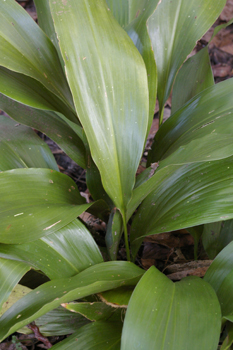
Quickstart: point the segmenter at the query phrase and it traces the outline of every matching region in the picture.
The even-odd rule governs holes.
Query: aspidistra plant
[[[175,284],[153,266],[147,273],[133,263],[145,236],[224,220],[232,219],[233,140],[231,131],[233,106],[232,93],[233,79],[214,85],[207,48],[185,61],[197,42],[217,19],[225,4],[226,0],[128,0],[35,0],[39,27],[15,0],[0,0],[0,108],[13,119],[1,115],[0,132],[0,274],[1,278],[0,299],[3,314],[0,319],[0,340],[17,331],[26,332],[25,326],[34,320],[44,335],[74,333],[69,338],[53,346],[54,349],[127,349],[217,350],[222,327],[226,325],[229,333],[221,348],[229,347],[232,330],[231,304],[223,298],[226,287],[232,296],[229,280],[233,266],[219,254],[214,262],[215,267],[204,280],[190,276]],[[60,173],[49,149],[29,127],[42,131],[56,142],[67,155],[86,171],[87,186],[94,201],[86,203],[72,179]],[[86,209],[106,221],[106,245],[110,260],[104,262],[98,247],[88,230],[78,218]],[[41,272],[48,280],[26,294],[5,311],[6,302],[20,280],[30,269]],[[148,157],[148,167],[140,176],[135,178],[153,119],[156,97],[160,108],[160,126]],[[163,124],[163,109],[173,88],[172,116]],[[117,261],[118,248],[123,233],[128,261]],[[75,311],[76,325],[63,327]],[[218,284],[218,270],[226,268],[222,284]],[[232,247],[230,243],[226,254],[231,257]]]

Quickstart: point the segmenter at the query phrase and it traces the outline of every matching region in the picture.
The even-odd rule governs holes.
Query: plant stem
[[[124,232],[125,244],[126,252],[127,256],[127,260],[130,261],[131,261],[130,257],[130,253],[128,239],[127,225],[125,217],[123,217]]]

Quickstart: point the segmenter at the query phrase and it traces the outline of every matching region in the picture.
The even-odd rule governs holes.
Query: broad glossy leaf
[[[157,74],[155,61],[147,28],[147,24],[146,22],[157,6],[159,0],[127,0],[129,1],[121,0],[107,0],[108,5],[117,21],[126,31],[143,57],[146,66],[148,79],[149,95],[149,115],[148,132],[149,132],[153,118],[156,100],[157,84]]]
[[[95,265],[70,278],[63,278],[48,282],[37,288],[20,300],[0,318],[0,340],[1,340],[27,324],[63,303],[82,298],[89,295],[97,293],[124,285],[135,285],[141,277],[144,271],[130,262],[125,262],[107,262]]]
[[[207,224],[204,225],[202,235],[201,234],[203,246],[210,259],[214,259],[216,256],[224,247],[220,248],[219,244],[219,240],[221,236],[222,221],[218,222],[215,222]]]
[[[218,221],[225,220],[233,218],[233,214],[231,209],[231,205],[233,198],[232,186],[233,170],[233,158],[230,157],[225,159],[218,161],[187,164],[182,166],[168,166],[160,169],[160,166],[152,178],[148,181],[151,188],[151,192],[142,203],[134,218],[131,230],[131,242],[138,248],[137,239],[144,236],[193,226]],[[141,186],[146,188],[146,183]]]
[[[66,79],[64,74],[55,48],[50,40],[29,15],[15,0],[0,0],[0,42],[1,50],[0,65],[16,72],[24,74],[39,81],[50,91],[52,92],[65,102],[73,110],[73,102]]]
[[[38,20],[38,23],[40,27],[47,35],[50,39],[54,45],[57,51],[62,67],[64,66],[64,62],[62,58],[60,50],[58,41],[55,30],[53,21],[50,10],[49,3],[47,0],[34,0],[34,1],[36,8]]]
[[[134,189],[134,190],[141,185],[151,177],[151,171],[154,175],[154,172],[152,172],[152,169],[150,165],[148,168],[144,169],[143,173],[142,171],[139,175],[137,175],[135,184]]]
[[[73,313],[67,310],[62,307],[58,307],[57,309],[52,310],[34,321],[38,328],[39,327],[41,335],[47,336],[64,335],[73,333],[81,327],[85,325],[90,322],[86,318],[81,315]],[[2,310],[0,310],[0,316],[13,305],[17,301],[30,292],[31,292],[31,289],[19,284],[17,284],[4,304]],[[20,329],[18,333],[29,334],[33,332],[26,326]]]
[[[187,1],[181,0],[172,1],[168,0],[162,0],[159,4],[155,12],[150,18],[148,22],[148,30],[151,40],[158,72],[158,96],[160,108],[160,113],[162,113],[163,107],[168,98],[176,75],[180,67],[194,47],[196,43],[211,26],[215,21],[221,12],[226,2],[225,0],[191,0]]]
[[[81,140],[82,128],[78,125],[73,123],[53,112],[42,110],[35,109],[24,105],[17,102],[7,97],[0,93],[0,108],[3,110],[15,120],[18,122],[34,128],[44,133],[49,137],[55,142],[56,142],[63,151],[79,165],[84,168],[86,167],[85,154],[85,148],[82,139]]]
[[[49,91],[38,81],[26,75],[15,72],[0,66],[0,92],[6,96],[16,101],[32,107],[40,109],[47,110],[57,111],[62,113],[71,120],[75,121],[78,119],[71,110],[55,95]]]
[[[151,192],[156,190],[166,178],[170,176],[173,172],[177,170],[180,166],[174,165],[168,166],[158,170],[159,164],[158,162],[156,168],[152,168],[152,166],[148,168],[142,173],[142,174],[138,175],[143,177],[139,180],[139,186],[137,182],[136,183],[136,187],[134,189],[132,197],[127,209],[127,220],[129,220],[137,208],[142,202]],[[145,172],[145,176],[143,173]]]
[[[86,182],[89,192],[90,190],[91,195],[94,200],[98,200],[101,199],[105,201],[109,206],[111,209],[114,205],[113,202],[107,194],[103,187],[99,170],[93,160],[90,151],[88,142],[85,136],[83,136],[86,149],[87,166],[86,173]]]
[[[33,167],[48,168],[59,171],[58,170],[57,164],[49,148],[46,143],[41,140],[32,129],[18,124],[14,121],[7,117],[1,114],[0,119],[0,171],[10,170],[11,169],[25,167]]]
[[[153,152],[152,161],[164,160],[163,165],[174,164],[182,164],[191,162],[215,160],[228,157],[233,154],[233,139],[231,131],[232,127],[233,119],[231,115],[233,111],[233,102],[232,97],[233,83],[233,79],[229,79],[205,90],[193,98],[165,122],[160,128],[155,137],[153,148]]]
[[[130,300],[126,314],[123,328],[122,337],[121,350],[138,349],[163,350],[179,350],[183,349],[196,350],[205,349],[216,350],[221,329],[221,315],[220,306],[216,294],[210,285],[198,278],[192,277],[188,277],[175,284],[154,267],[151,267],[142,278],[136,287]]]
[[[35,324],[39,327],[39,329],[43,336],[57,336],[71,334],[77,331],[78,329],[87,324],[90,323],[86,318],[79,314],[71,312],[59,306],[58,308],[50,311],[44,315],[35,320]],[[28,328],[25,327],[19,331],[23,333],[29,334],[30,332]]]
[[[225,319],[233,322],[233,304],[232,300],[233,286],[233,242],[232,242],[219,253],[207,271],[204,277],[205,281],[211,284],[215,291],[219,299],[222,311],[222,314]]]
[[[129,5],[128,1],[114,0],[106,0],[107,3],[115,18],[121,27],[122,25],[123,29],[125,27],[129,24]]]
[[[175,80],[172,92],[172,106],[171,113],[173,114],[187,102],[193,97],[202,91],[209,87],[214,85],[214,79],[210,62],[208,47],[205,47],[193,56],[188,59],[183,65],[180,69]]]
[[[15,244],[32,241],[52,233],[65,226],[72,221],[90,206],[90,204],[84,204],[84,200],[79,193],[77,186],[72,179],[65,175],[55,171],[46,169],[35,169],[19,169],[11,170],[0,173],[0,180],[1,184],[0,191],[0,243]]]
[[[123,222],[121,214],[115,207],[111,212],[107,226],[107,228],[105,238],[106,245],[108,249],[109,257],[110,255],[111,260],[117,260],[118,249],[120,241],[123,231]]]
[[[191,98],[208,87],[214,85],[214,80],[209,58],[208,49],[208,45],[205,48],[201,50],[196,54],[188,59],[183,65],[179,71],[175,80],[172,93],[172,115],[184,104]],[[225,28],[233,23],[233,19],[228,22],[215,27],[211,38],[209,44],[221,29]]]
[[[7,244],[0,244],[0,257],[16,260],[24,262],[37,269],[43,271],[51,280],[54,279],[69,277],[73,276],[94,264],[101,263],[103,259],[97,245],[89,232],[79,220],[74,220],[74,221],[65,226],[54,233],[35,241],[17,245]]]
[[[174,113],[184,104],[191,98],[206,88],[210,86],[214,85],[214,80],[209,57],[208,50],[208,45],[205,48],[201,50],[196,54],[188,59],[183,65],[179,71],[175,80],[172,93],[172,114]],[[233,23],[233,18],[230,22],[214,27],[214,31],[209,43],[210,43],[220,30],[227,27],[229,25]]]
[[[22,285],[18,283],[11,292],[9,296],[2,306],[2,309],[0,309],[0,316],[2,316],[13,304],[31,291],[31,289]]]
[[[10,146],[8,144],[1,141],[0,144],[0,155],[1,153],[0,160],[0,170],[3,171],[12,169],[17,168],[22,168],[26,167],[26,165],[16,152],[14,152]]]
[[[233,220],[228,220],[223,222],[222,221],[221,235],[220,233],[219,242],[219,251],[226,247],[233,239],[232,233],[233,231]]]
[[[92,156],[100,172],[103,185],[107,193],[124,216],[126,206],[130,199],[135,180],[135,175],[143,150],[147,130],[148,118],[148,92],[146,71],[143,60],[129,37],[116,21],[108,9],[104,0],[97,1],[89,0],[81,1],[71,0],[65,3],[60,0],[55,1],[50,0],[50,6],[64,61],[68,81],[74,98],[75,106],[89,143]]]
[[[231,271],[225,278],[222,283],[217,292],[217,294],[221,307],[223,319],[233,322],[233,304],[232,300],[233,282],[233,271]]]
[[[103,302],[90,302],[92,303],[86,302],[72,302],[70,303],[63,303],[62,306],[66,309],[71,311],[74,313],[78,313],[84,316],[88,319],[92,321],[109,320],[113,314],[117,312],[120,317],[120,313],[118,313],[116,308],[111,307],[113,306],[108,305]]]
[[[111,305],[117,308],[126,308],[128,304],[134,288],[130,286],[126,286],[128,287],[122,287],[111,290],[104,292],[98,294],[98,295],[102,301],[103,301],[109,305]]]
[[[208,255],[210,259],[214,259],[218,253],[230,243],[233,239],[233,220],[225,220],[227,221],[216,222],[209,224],[205,224],[203,228],[202,236],[202,240],[203,246]]]
[[[83,327],[77,332],[63,341],[53,346],[54,350],[72,350],[78,346],[78,350],[120,350],[121,333],[122,327],[122,322],[109,322],[99,321],[90,324]]]
[[[148,5],[148,1],[146,0],[126,0],[128,1],[122,0],[106,0],[107,3],[114,16],[120,25],[124,28],[129,24],[135,19],[137,18],[147,9]]]
[[[156,101],[157,89],[157,72],[156,65],[150,39],[148,32],[147,22],[149,17],[150,17],[156,8],[159,0],[155,0],[143,1],[139,0],[137,1],[129,1],[129,11],[132,16],[129,16],[131,20],[136,12],[135,18],[125,29],[128,34],[141,54],[144,60],[146,66],[147,72],[148,81],[149,97],[149,113],[148,134],[153,120]],[[122,0],[118,1],[122,3]]]
[[[224,280],[233,270],[233,242],[231,242],[219,253],[210,266],[205,275],[204,278],[208,283],[210,283],[218,295],[218,291]]]
[[[0,314],[4,303],[6,302],[10,295],[12,291],[23,276],[26,272],[30,270],[30,266],[24,263],[0,258],[0,282],[1,280],[0,289]]]

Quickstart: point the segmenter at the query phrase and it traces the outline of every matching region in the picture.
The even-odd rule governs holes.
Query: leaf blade
[[[55,3],[50,0],[50,5],[63,57],[66,67],[68,80],[74,97],[76,109],[88,140],[93,158],[100,171],[104,188],[115,204],[123,214],[130,198],[135,179],[135,175],[142,152],[146,134],[148,115],[148,92],[146,74],[144,64],[138,52],[127,35],[111,16],[104,1],[100,0],[98,4],[88,0],[81,2],[69,1],[69,10],[57,15],[63,4],[60,0]],[[129,84],[133,86],[137,86],[137,90],[128,88]],[[67,23],[72,30],[67,31],[65,28]],[[133,135],[138,135],[136,141]],[[79,76],[78,82],[74,77]]]
[[[101,346],[101,350],[120,350],[120,343],[121,335],[122,323],[118,322],[109,322],[99,321],[83,327],[77,332],[73,335],[60,343],[59,343],[54,346],[54,350],[72,350],[77,344],[77,340],[78,338],[79,350],[99,350]]]
[[[230,207],[232,195],[231,191],[232,167],[232,157],[230,157],[219,161],[196,163],[192,163],[181,166],[177,166],[173,165],[159,168],[150,180],[143,184],[141,192],[147,191],[150,187],[150,193],[142,203],[134,218],[130,235],[132,243],[136,252],[141,238],[147,235],[170,231],[216,221],[226,220],[232,218],[232,213]],[[222,173],[219,172],[219,166],[222,170]],[[140,191],[140,185],[136,190]]]
[[[182,164],[192,162],[216,160],[232,155],[232,138],[229,126],[232,121],[231,115],[233,111],[233,105],[231,96],[231,92],[233,87],[233,79],[230,79],[206,89],[194,97],[165,122],[160,128],[155,137],[153,148],[153,154],[152,161],[164,160],[164,164]]]
[[[173,114],[189,100],[200,92],[204,90],[209,87],[214,85],[214,79],[211,67],[209,55],[207,46],[193,56],[188,59],[183,65],[180,69],[178,73],[173,87],[172,100],[172,107],[171,114]]]
[[[76,184],[66,175],[47,169],[16,169],[7,171],[0,173],[0,177],[2,185],[0,190],[1,196],[0,210],[1,224],[0,223],[1,230],[0,239],[1,243],[9,243],[16,244],[35,240],[56,231],[73,220],[90,206],[90,204],[84,204],[84,200],[79,193]]]
[[[194,47],[196,43],[210,27],[215,21],[221,12],[225,4],[225,0],[220,1],[204,0],[193,0],[188,2],[181,0],[173,2],[169,0],[163,0],[158,6],[154,13],[150,18],[148,22],[148,28],[156,61],[158,73],[158,98],[161,112],[165,103],[168,98],[177,72],[180,67]]]
[[[72,110],[73,106],[72,98],[55,49],[52,43],[48,38],[27,13],[17,2],[10,0],[0,0],[0,41],[2,49],[2,54],[0,58],[0,65],[19,73],[27,75],[41,82],[45,87],[67,103],[68,103]],[[23,21],[23,27],[21,24]]]
[[[60,146],[68,156],[74,160],[77,164],[86,169],[85,148],[82,140],[80,136],[82,133],[82,129],[79,125],[75,124],[75,128],[79,130],[79,134],[69,125],[69,121],[65,118],[64,120],[57,114],[53,112],[43,110],[43,111],[26,106],[10,99],[0,93],[0,108],[3,110],[16,121],[23,124],[34,128],[44,133]]]
[[[136,287],[130,300],[125,319],[123,328],[121,350],[136,349],[144,348],[154,350],[170,349],[175,350],[185,349],[196,350],[203,348],[215,350],[218,344],[221,325],[221,315],[219,303],[215,294],[210,285],[197,278],[188,277],[177,283],[173,283],[159,271],[152,267],[144,275]]]
[[[0,257],[7,259],[17,260],[28,264],[36,269],[40,270],[48,276],[51,280],[60,278],[71,277],[82,271],[92,265],[100,263],[104,260],[103,259],[97,245],[85,226],[77,219],[54,233],[35,241],[18,245],[8,244],[0,244]]]
[[[26,265],[26,264],[21,262],[4,259],[0,258],[0,274],[1,278],[0,295],[0,309],[1,311],[4,302],[6,302],[10,294],[16,285],[26,272],[30,270],[30,266]]]
[[[135,285],[140,278],[144,271],[137,267],[133,264],[128,262],[106,262],[104,263],[98,264],[87,269],[75,276],[68,279],[61,279],[48,282],[32,291],[14,305],[14,308],[10,308],[0,319],[0,336],[1,340],[16,330],[29,323],[36,318],[57,307],[63,302],[67,302],[103,291],[118,287],[122,285]]]
[[[0,157],[0,171],[8,170],[20,167],[31,167],[49,168],[58,171],[57,163],[54,158],[52,153],[49,148],[30,128],[17,124],[9,118],[1,114],[0,119],[0,146],[1,150]]]

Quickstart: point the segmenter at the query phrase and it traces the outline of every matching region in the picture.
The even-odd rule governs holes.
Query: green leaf
[[[68,106],[73,110],[73,103],[69,88],[64,74],[55,48],[50,40],[22,7],[15,0],[0,0],[0,44],[2,48],[0,60],[0,65],[11,70],[28,76],[38,81],[46,87],[50,91],[60,98]]]
[[[121,27],[122,25],[123,29],[125,27],[129,24],[129,5],[128,1],[124,1],[120,0],[119,1],[115,0],[106,0],[107,3],[110,10],[112,11],[113,15]]]
[[[49,91],[38,81],[28,76],[12,71],[0,66],[0,92],[6,96],[16,101],[32,107],[40,109],[47,110],[57,111],[64,114],[68,118],[71,120],[76,121],[77,119],[72,111],[55,95]]]
[[[16,169],[0,173],[0,180],[1,184],[0,193],[1,200],[0,207],[0,243],[17,244],[35,240],[54,232],[63,227],[73,220],[89,207],[91,204],[84,204],[84,200],[80,195],[77,187],[73,180],[67,176],[56,171],[45,169]]]
[[[64,66],[64,61],[63,61],[59,46],[58,40],[56,34],[53,21],[50,10],[49,3],[47,0],[34,0],[35,5],[38,19],[38,23],[40,27],[47,35],[50,39],[51,41],[54,45],[57,51],[62,67]]]
[[[123,231],[123,222],[121,214],[115,207],[111,212],[107,226],[107,228],[105,238],[106,245],[108,249],[109,257],[110,255],[111,260],[117,260],[118,249],[120,241]]]
[[[135,13],[135,18],[125,29],[128,34],[141,54],[145,63],[147,71],[148,82],[149,96],[149,113],[148,134],[153,120],[157,93],[157,70],[153,52],[150,39],[148,32],[147,22],[149,18],[157,7],[159,0],[139,1],[129,1],[129,11],[132,16],[129,18],[132,19]]]
[[[179,71],[175,80],[172,93],[172,115],[184,104],[191,98],[208,87],[214,85],[214,79],[211,67],[208,51],[208,45],[196,54],[188,59],[183,65]],[[230,22],[214,27],[214,31],[209,43],[210,43],[215,36],[221,29],[225,28],[233,22],[233,18]]]
[[[63,151],[79,165],[84,168],[86,167],[85,154],[85,148],[82,140],[80,136],[82,133],[82,128],[78,125],[73,123],[64,117],[64,119],[56,113],[48,111],[35,109],[16,102],[0,93],[0,108],[3,110],[15,120],[18,122],[34,128],[44,133],[49,137],[55,142],[56,142]]]
[[[22,285],[18,284],[17,284],[11,292],[9,296],[5,302],[4,303],[1,310],[0,311],[0,316],[2,316],[13,304],[31,291],[31,289]]]
[[[207,224],[204,225],[203,230],[202,237],[202,243],[204,248],[210,259],[214,259],[218,253],[222,250],[219,246],[219,240],[221,233],[222,221],[218,222],[215,222]]]
[[[117,309],[104,303],[105,302],[90,302],[92,303],[86,302],[73,302],[69,303],[63,303],[62,306],[71,311],[75,313],[78,313],[84,316],[88,319],[92,321],[98,321],[102,320],[104,321],[109,319],[117,310]]]
[[[78,350],[120,350],[121,333],[122,327],[122,322],[110,322],[98,321],[85,326],[71,336],[59,343],[53,346],[54,350],[72,350],[78,346]]]
[[[233,286],[233,277],[232,279],[233,273],[233,242],[231,242],[219,253],[212,263],[204,276],[204,280],[211,284],[215,291],[218,297],[221,306],[222,314],[223,318],[232,322],[233,322],[233,304],[232,300]]]
[[[96,200],[102,199],[103,200],[108,204],[111,209],[114,205],[112,201],[107,194],[103,187],[99,170],[93,160],[91,154],[88,142],[85,136],[85,134],[83,137],[86,150],[87,165],[86,174],[86,182],[88,189],[90,192],[93,199]]]
[[[58,307],[57,309],[52,310],[34,321],[36,325],[40,329],[40,333],[45,336],[49,336],[64,335],[73,333],[83,326],[90,322],[82,316],[78,314],[75,314],[67,310],[62,307]],[[13,305],[17,301],[30,292],[31,292],[31,289],[21,285],[17,284],[4,304],[2,309],[0,313],[0,316]],[[18,333],[29,334],[33,332],[26,326],[18,330]]]
[[[146,66],[148,79],[149,95],[149,115],[148,132],[149,132],[153,118],[156,100],[157,86],[157,74],[155,61],[154,56],[151,45],[150,38],[148,34],[147,27],[147,21],[150,16],[154,11],[158,4],[159,0],[132,0],[127,1],[123,0],[107,0],[108,5],[117,21],[125,30],[133,41],[135,45],[141,54],[144,60]]]
[[[156,135],[153,147],[154,151],[152,157],[152,161],[164,160],[163,166],[170,164],[183,164],[191,162],[206,161],[215,160],[228,157],[233,154],[233,149],[232,145],[233,141],[231,130],[233,121],[231,114],[233,111],[232,91],[233,87],[233,79],[229,79],[206,89],[192,99],[168,119],[160,128]]]
[[[130,233],[131,243],[135,244],[133,250],[137,251],[139,243],[136,240],[147,235],[176,230],[206,223],[229,219],[233,218],[233,214],[231,209],[231,205],[233,198],[232,186],[231,186],[233,175],[233,158],[231,157],[217,161],[187,164],[182,166],[168,166],[159,168],[153,177],[145,183],[137,188],[139,192],[141,186],[146,193],[150,187],[151,192],[142,203],[134,218]]]
[[[218,291],[225,278],[230,274],[233,269],[233,242],[232,242],[230,243],[229,243],[227,247],[226,247],[219,253],[210,266],[205,275],[203,279],[210,283],[218,295]]]
[[[210,259],[214,259],[218,253],[230,243],[233,239],[232,234],[233,224],[233,220],[228,220],[226,221],[216,222],[209,224],[205,224],[204,227],[202,235],[202,241],[204,248],[208,255]]]
[[[10,170],[10,169],[26,167],[33,167],[48,168],[59,171],[58,170],[57,164],[49,148],[46,143],[41,140],[32,129],[21,125],[17,124],[9,118],[1,114],[0,119],[0,171]]]
[[[0,316],[3,311],[4,313],[5,307],[2,311],[3,304],[6,302],[10,295],[12,291],[23,276],[26,272],[30,270],[30,266],[24,263],[0,258],[0,278],[1,282],[0,289]]]
[[[142,278],[136,287],[130,300],[125,319],[123,328],[121,350],[136,349],[165,350],[179,350],[183,349],[196,350],[205,349],[216,350],[218,343],[221,327],[221,313],[219,304],[215,292],[208,283],[194,277],[188,277],[177,283],[173,283],[164,275],[154,267],[151,267]]]
[[[94,264],[101,263],[103,259],[97,245],[89,232],[79,220],[74,220],[74,221],[65,226],[54,233],[35,241],[17,245],[7,244],[0,244],[0,257],[16,260],[24,262],[37,269],[43,271],[51,280],[54,279],[69,277],[73,276]]]
[[[95,265],[85,270],[73,277],[67,278],[66,279],[62,278],[45,283],[34,290],[21,299],[0,318],[0,341],[15,331],[63,303],[72,301],[76,299],[80,299],[86,296],[97,293],[124,285],[135,285],[141,277],[144,271],[130,262],[125,262],[106,262]]]
[[[210,62],[208,47],[205,47],[193,56],[188,59],[183,65],[179,71],[175,80],[173,88],[172,97],[172,106],[171,113],[173,114],[187,102],[193,97],[205,89],[214,85],[214,79]]]
[[[226,2],[225,0],[191,0],[187,1],[179,0],[175,1],[163,0],[159,4],[153,15],[150,18],[148,22],[148,30],[151,40],[158,72],[158,96],[162,121],[163,108],[165,103],[169,96],[176,75],[180,67],[194,47],[196,43],[211,26],[215,21],[221,12]]]
[[[44,315],[35,320],[35,324],[39,327],[40,333],[44,336],[58,336],[65,335],[73,333],[83,326],[89,323],[89,321],[81,315],[76,313],[73,313],[67,310],[62,307],[58,307],[58,308],[50,311]],[[25,327],[19,331],[28,334],[30,333],[28,328]]]
[[[140,183],[136,182],[136,186],[134,189],[132,197],[127,209],[127,220],[129,220],[137,208],[148,195],[153,191],[168,177],[177,169],[180,167],[173,165],[169,167],[167,167],[162,170],[162,168],[157,175],[156,172],[157,168],[159,167],[159,163],[153,163],[149,168],[145,169],[143,173],[139,175],[140,177],[139,182]],[[155,177],[152,175],[156,174]],[[155,179],[156,176],[156,181]]]
[[[130,199],[135,180],[135,175],[143,150],[148,124],[148,92],[146,70],[142,59],[139,53],[128,36],[115,20],[108,9],[104,0],[96,2],[92,0],[79,1],[73,0],[66,3],[61,0],[50,1],[51,11],[59,41],[69,84],[74,98],[75,106],[89,143],[92,156],[100,172],[103,185],[105,190],[124,216],[126,206]]]
[[[116,288],[116,289],[100,293],[98,295],[102,301],[103,301],[109,305],[111,305],[117,308],[126,308],[128,304],[134,288],[130,286],[126,286],[128,287],[124,287]]]
[[[148,1],[146,0],[130,0],[126,1],[122,0],[106,0],[107,3],[114,16],[118,22],[123,28],[127,26],[129,24],[135,19],[139,17],[147,7],[148,5]]]

